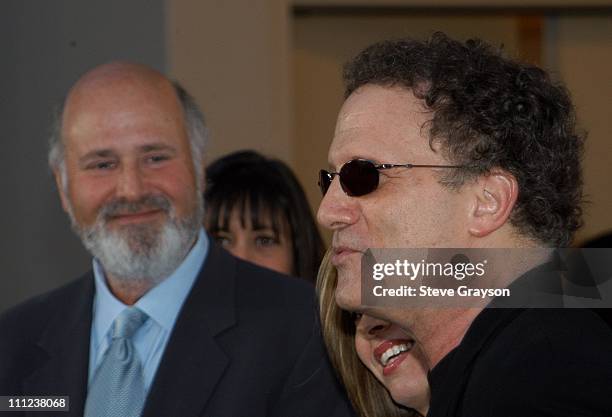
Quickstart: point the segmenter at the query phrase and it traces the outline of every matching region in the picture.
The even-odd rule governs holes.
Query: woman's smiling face
[[[355,345],[358,356],[363,363],[387,389],[395,402],[404,406],[414,409],[424,416],[427,412],[430,396],[427,375],[427,368],[424,356],[413,338],[397,325],[364,314],[357,317],[356,322]]]

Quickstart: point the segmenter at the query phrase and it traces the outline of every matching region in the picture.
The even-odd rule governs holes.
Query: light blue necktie
[[[114,321],[112,331],[112,341],[93,379],[87,395],[84,417],[140,417],[146,395],[141,364],[131,338],[147,319],[147,315],[137,308],[131,307],[124,310]]]

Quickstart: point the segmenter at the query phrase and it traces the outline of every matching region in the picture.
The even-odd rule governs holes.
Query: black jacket
[[[537,416],[612,417],[612,331],[591,310],[569,309],[502,309],[490,308],[482,311],[472,324],[461,343],[435,366],[429,375],[432,398],[428,417],[519,417]]]

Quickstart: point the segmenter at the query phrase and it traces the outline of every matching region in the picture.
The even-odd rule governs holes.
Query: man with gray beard
[[[117,200],[103,206],[93,226],[81,228],[75,220],[69,205],[67,207],[73,229],[81,238],[85,246],[105,268],[106,272],[127,280],[148,277],[151,283],[157,283],[172,272],[181,262],[195,238],[202,212],[202,205],[200,201],[194,215],[184,220],[178,219],[172,205],[164,195],[150,195],[137,202],[133,202]],[[138,213],[142,207],[155,207],[167,213],[168,219],[158,232],[145,224],[127,225],[122,232],[118,233],[108,229],[108,220],[121,213]]]
[[[307,283],[283,276],[232,257],[212,242],[201,227],[203,215],[202,186],[204,179],[203,159],[206,131],[200,111],[186,91],[156,71],[138,64],[115,62],[95,67],[74,84],[59,112],[48,156],[62,202],[73,228],[93,257],[92,271],[71,284],[17,306],[0,317],[0,396],[68,396],[69,416],[280,416],[348,416],[352,413],[331,372],[319,336],[313,292]],[[36,415],[57,415],[57,408]]]

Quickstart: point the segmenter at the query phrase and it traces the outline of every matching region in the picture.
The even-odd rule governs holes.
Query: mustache
[[[124,198],[115,199],[107,203],[100,208],[98,219],[107,220],[118,215],[130,214],[139,212],[145,210],[161,210],[168,214],[172,206],[168,198],[159,194],[148,194],[135,201],[131,201]]]

